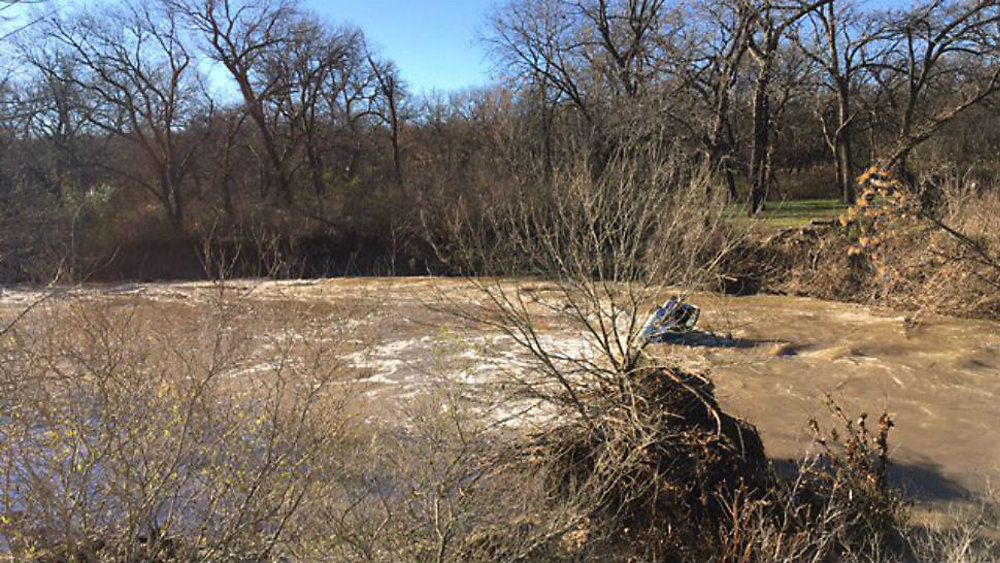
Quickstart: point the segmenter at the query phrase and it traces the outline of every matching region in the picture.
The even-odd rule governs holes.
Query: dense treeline
[[[760,211],[767,201],[789,197],[839,197],[854,202],[854,178],[872,162],[895,169],[933,200],[935,175],[970,172],[988,186],[999,168],[1000,3],[995,0],[938,0],[882,10],[847,0],[815,1],[726,0],[708,3],[667,0],[508,0],[492,13],[486,38],[499,70],[496,86],[475,91],[419,96],[407,90],[405,72],[370,46],[361,29],[326,22],[291,0],[161,0],[112,2],[74,11],[43,3],[32,7],[34,24],[5,40],[7,73],[0,84],[0,276],[7,279],[70,277],[198,275],[191,260],[212,253],[261,266],[269,252],[294,256],[307,274],[421,271],[431,256],[421,236],[456,208],[488,205],[515,189],[544,191],[553,173],[570,160],[585,159],[593,173],[634,146],[657,147],[717,171],[733,200],[746,201],[749,213]]]

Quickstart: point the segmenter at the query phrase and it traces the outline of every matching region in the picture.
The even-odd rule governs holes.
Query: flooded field
[[[937,502],[957,501],[994,488],[1000,481],[1000,324],[932,316],[914,320],[860,306],[781,296],[727,297],[707,294],[691,297],[703,310],[700,326],[712,335],[681,344],[652,346],[652,353],[711,368],[723,408],[758,425],[770,456],[778,460],[801,455],[809,445],[807,422],[810,416],[825,424],[831,421],[823,399],[829,393],[849,414],[890,412],[894,420],[894,476],[914,497]],[[344,349],[341,360],[355,371],[358,385],[350,387],[352,393],[360,393],[383,414],[446,379],[472,385],[488,384],[500,371],[520,369],[518,352],[497,333],[472,332],[452,315],[439,309],[442,297],[458,304],[475,300],[477,294],[459,280],[408,278],[404,279],[350,279],[273,282],[233,281],[225,291],[238,294],[261,310],[256,331],[267,337],[316,338],[338,335],[358,344]],[[152,318],[187,318],[193,321],[219,296],[219,287],[205,283],[131,285],[46,293],[9,289],[0,292],[0,318],[9,320],[29,307],[55,310],[66,304],[91,301],[129,304]],[[555,321],[544,332],[550,346],[585,353],[585,341]],[[294,318],[303,331],[297,335],[269,335],[268,317],[278,314]],[[266,369],[266,354],[260,356],[261,365],[244,369]]]

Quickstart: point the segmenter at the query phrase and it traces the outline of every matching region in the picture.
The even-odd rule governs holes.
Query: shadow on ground
[[[693,331],[682,333],[668,333],[653,340],[651,344],[667,344],[694,347],[727,348],[744,349],[767,345],[782,344],[787,344],[786,342],[773,340],[765,340],[734,338],[702,331]]]
[[[939,465],[931,463],[901,463],[893,462],[889,469],[889,477],[891,485],[900,490],[906,500],[918,500],[924,502],[939,502],[966,501],[975,497],[974,493],[957,482],[943,474]],[[797,463],[791,460],[771,460],[778,474],[787,477],[792,477],[796,474]]]
[[[906,497],[910,499],[945,501],[952,501],[969,500],[975,496],[973,492],[964,487],[956,481],[942,474],[940,465],[930,463],[894,463],[889,470],[890,482],[901,489]]]

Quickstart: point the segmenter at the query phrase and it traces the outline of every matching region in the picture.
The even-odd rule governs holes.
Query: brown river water
[[[869,413],[871,427],[882,412],[889,412],[896,425],[891,435],[895,479],[915,497],[936,501],[956,500],[1000,486],[1000,323],[942,317],[924,317],[917,324],[900,315],[854,305],[783,296],[722,297],[709,295],[697,297],[704,310],[702,326],[734,337],[718,346],[671,346],[679,352],[706,360],[712,367],[722,405],[756,424],[761,429],[769,455],[776,458],[796,456],[809,446],[806,421],[814,415],[821,423],[831,418],[822,398],[828,393],[849,414]]]
[[[931,503],[961,501],[1000,486],[1000,323],[931,316],[914,323],[901,314],[854,305],[783,296],[729,297],[704,293],[690,299],[703,308],[699,327],[716,335],[682,344],[654,346],[655,353],[672,355],[710,367],[723,408],[758,425],[769,455],[778,460],[801,456],[810,446],[807,421],[812,416],[827,427],[833,421],[823,399],[829,393],[851,416],[868,412],[873,427],[880,413],[888,411],[897,425],[890,439],[895,463],[892,476],[914,497]],[[356,328],[376,338],[366,352],[352,354],[346,359],[362,372],[373,399],[395,401],[418,394],[429,373],[443,368],[460,371],[467,383],[488,381],[493,370],[503,369],[510,352],[484,351],[489,335],[464,332],[452,318],[428,308],[443,291],[458,301],[474,296],[459,280],[407,278],[403,279],[353,279],[270,282],[240,281],[237,286],[254,289],[249,298],[271,307],[308,317],[320,305],[352,311],[353,317],[336,321],[339,330]],[[136,299],[159,314],[195,312],[209,302],[215,290],[207,283],[151,284],[80,289],[61,295],[58,300],[81,298],[103,300]],[[37,298],[39,293],[7,289],[0,292],[0,312],[7,318]],[[555,345],[574,346],[578,338],[553,328]],[[325,316],[320,322],[336,324]]]

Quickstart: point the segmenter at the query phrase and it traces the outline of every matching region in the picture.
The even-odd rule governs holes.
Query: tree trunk
[[[387,90],[390,118],[390,133],[392,149],[393,166],[394,178],[398,189],[405,192],[404,177],[403,169],[401,160],[400,141],[401,124],[399,114],[398,101],[396,95],[395,82],[393,82],[391,89]]]
[[[768,168],[767,164],[771,134],[770,97],[770,61],[763,61],[755,83],[755,88],[753,102],[753,127],[752,148],[750,165],[748,214],[752,216],[763,210],[765,205],[768,185]]]
[[[851,205],[855,204],[856,196],[854,178],[855,174],[852,151],[852,140],[851,115],[848,84],[841,84],[838,89],[838,127],[835,151],[835,158],[837,162],[838,183],[844,203]]]
[[[836,156],[838,180],[840,190],[844,203],[850,205],[854,204],[856,200],[856,194],[854,180],[853,164],[851,155],[850,138],[841,138],[837,145]]]
[[[173,174],[167,171],[163,173],[161,190],[163,195],[163,201],[165,209],[171,228],[175,233],[179,233],[183,230],[184,214],[184,203],[182,199],[182,195]]]
[[[273,177],[276,181],[279,193],[286,204],[291,204],[293,200],[291,181],[287,172],[284,160],[278,152],[276,140],[270,129],[260,100],[254,92],[250,79],[246,71],[232,70],[233,74],[241,91],[245,106],[251,118],[257,127],[263,147],[271,164]]]
[[[397,119],[394,114],[391,136],[392,151],[395,180],[399,189],[405,191],[400,149],[399,128],[399,124]]]
[[[724,168],[724,173],[729,195],[729,200],[732,202],[736,202],[740,199],[735,176],[731,166],[727,163]]]
[[[732,148],[734,143],[731,137],[731,132],[727,133],[726,123],[729,112],[730,102],[727,85],[720,88],[710,139],[709,156],[709,164],[712,169],[722,171],[727,185],[730,201],[737,202],[739,197],[732,165]]]
[[[224,177],[222,182],[223,196],[223,207],[227,216],[231,218],[235,216],[235,211],[230,180],[227,173]]]
[[[232,149],[231,145],[227,145],[224,153],[222,166],[221,181],[221,186],[223,197],[223,205],[226,215],[231,218],[235,215],[235,211],[231,183],[231,153]]]
[[[546,102],[543,98],[542,102],[543,138],[543,177],[545,185],[550,185],[554,176],[554,158],[553,135],[553,116],[550,112]]]
[[[178,233],[183,230],[184,222],[184,205],[182,196],[179,190],[175,190],[173,196],[172,225],[173,229]]]
[[[326,196],[327,192],[326,182],[324,177],[325,169],[323,160],[318,151],[314,140],[309,138],[308,142],[307,151],[314,192],[316,196],[322,198]]]

